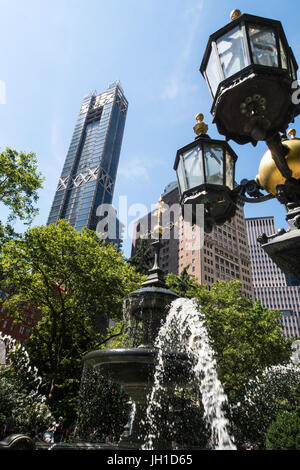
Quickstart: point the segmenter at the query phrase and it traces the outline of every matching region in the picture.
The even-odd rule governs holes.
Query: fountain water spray
[[[217,366],[212,348],[211,348],[205,323],[198,310],[194,300],[181,298],[173,301],[165,322],[159,332],[155,344],[158,351],[158,361],[154,376],[154,385],[149,398],[149,404],[147,410],[147,420],[150,425],[151,431],[142,449],[153,449],[153,443],[158,431],[154,421],[154,410],[161,406],[159,398],[164,389],[161,378],[164,374],[164,360],[166,351],[170,349],[170,344],[174,349],[174,340],[176,344],[176,350],[187,354],[193,364],[193,374],[201,395],[204,408],[204,417],[211,430],[211,438],[217,450],[236,450],[234,440],[228,433],[228,427],[229,423],[224,414],[223,408],[227,402],[227,398],[217,374]]]
[[[18,367],[19,371],[23,370],[24,373],[30,375],[30,379],[32,382],[32,395],[39,395],[39,389],[42,383],[42,378],[38,374],[38,370],[36,367],[32,367],[28,353],[25,347],[20,344],[13,338],[9,335],[4,334],[0,331],[0,342],[4,343],[6,352],[10,351],[14,354],[19,354],[18,361]],[[46,401],[46,397],[42,396],[42,401]],[[6,353],[5,355],[4,361],[6,361]]]

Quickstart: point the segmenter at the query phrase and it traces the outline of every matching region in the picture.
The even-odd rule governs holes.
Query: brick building
[[[23,344],[31,335],[32,329],[38,322],[40,318],[40,313],[32,308],[24,308],[24,313],[22,319],[19,323],[15,323],[11,317],[6,314],[4,306],[0,302],[0,330],[3,335],[9,335],[19,343]],[[2,288],[0,291],[0,297],[4,300],[7,294]]]

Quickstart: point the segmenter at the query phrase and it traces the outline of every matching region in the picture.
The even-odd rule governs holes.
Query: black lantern
[[[210,232],[215,224],[220,225],[235,215],[236,207],[236,203],[232,191],[235,185],[235,163],[238,157],[226,141],[212,139],[206,134],[207,130],[207,125],[203,123],[203,115],[199,113],[196,117],[198,122],[193,129],[197,135],[194,141],[177,151],[174,167],[177,175],[184,218],[184,208],[188,205],[192,206],[193,221],[197,213],[196,209],[198,204],[205,204],[204,214],[205,231]]]
[[[241,145],[251,141],[255,146],[258,140],[268,140],[275,134],[279,132],[285,132],[289,123],[299,114],[299,105],[292,103],[292,95],[295,91],[294,83],[297,79],[297,64],[282,27],[279,21],[264,18],[246,14],[241,14],[239,10],[234,10],[231,15],[232,21],[210,36],[200,69],[206,80],[213,99],[212,113],[219,132],[228,139],[232,139]]]

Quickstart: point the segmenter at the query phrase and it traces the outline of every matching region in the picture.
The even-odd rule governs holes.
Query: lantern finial
[[[234,9],[236,10],[231,11],[230,16],[231,20],[233,21],[238,18],[242,15],[241,11],[238,9]]]
[[[193,129],[196,135],[204,135],[207,133],[208,129],[208,125],[203,122],[204,116],[202,113],[200,113],[196,115],[197,124],[193,127]]]

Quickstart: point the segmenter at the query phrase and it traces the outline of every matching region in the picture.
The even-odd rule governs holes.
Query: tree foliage
[[[285,410],[278,414],[275,420],[271,424],[268,429],[266,435],[266,450],[300,450],[300,414],[296,412],[290,412]]]
[[[46,393],[54,410],[60,414],[72,413],[78,390],[82,367],[82,354],[95,348],[103,341],[109,319],[120,320],[122,315],[122,304],[124,296],[139,286],[140,276],[122,257],[113,245],[107,244],[96,236],[95,232],[85,229],[79,233],[65,221],[61,220],[56,224],[31,228],[18,240],[12,240],[6,243],[3,249],[1,258],[5,279],[4,283],[11,293],[3,303],[9,314],[18,320],[22,317],[25,305],[40,312],[41,318],[34,330],[27,346],[30,356],[38,368],[47,387]]]
[[[177,293],[180,297],[184,297],[191,298],[195,296],[199,289],[199,284],[196,279],[192,278],[188,273],[188,267],[187,265],[178,276],[172,273],[168,274],[166,282],[169,289]]]
[[[271,426],[275,433],[276,424],[272,425],[282,413],[299,413],[300,407],[300,368],[292,363],[284,366],[280,365],[268,367],[260,374],[253,378],[246,384],[244,394],[240,397],[240,401],[232,408],[230,421],[233,423],[233,432],[238,442],[243,443],[245,439],[249,439],[253,442],[258,442],[264,447],[266,444],[266,435],[268,438],[268,430]]]
[[[268,366],[285,363],[289,361],[291,354],[291,342],[285,340],[278,322],[279,312],[270,311],[262,306],[259,301],[255,302],[244,294],[239,281],[221,282],[213,284],[210,289],[205,285],[196,285],[194,279],[182,278],[168,275],[167,282],[169,287],[180,295],[185,292],[187,297],[192,297],[196,299],[199,309],[204,315],[209,335],[215,354],[218,366],[219,377],[227,394],[229,394],[234,401],[250,378],[254,377]]]
[[[143,275],[147,275],[149,270],[151,267],[151,262],[153,255],[153,251],[152,246],[149,246],[146,239],[140,239],[137,244],[136,252],[128,261],[131,266],[134,266],[137,271],[138,272]]]
[[[33,153],[18,152],[7,147],[0,155],[0,201],[8,210],[7,223],[5,227],[4,221],[0,221],[0,238],[4,239],[13,235],[14,233],[11,223],[18,218],[28,225],[39,210],[34,206],[38,198],[38,190],[41,188],[43,179],[41,175],[38,171],[36,155]]]

